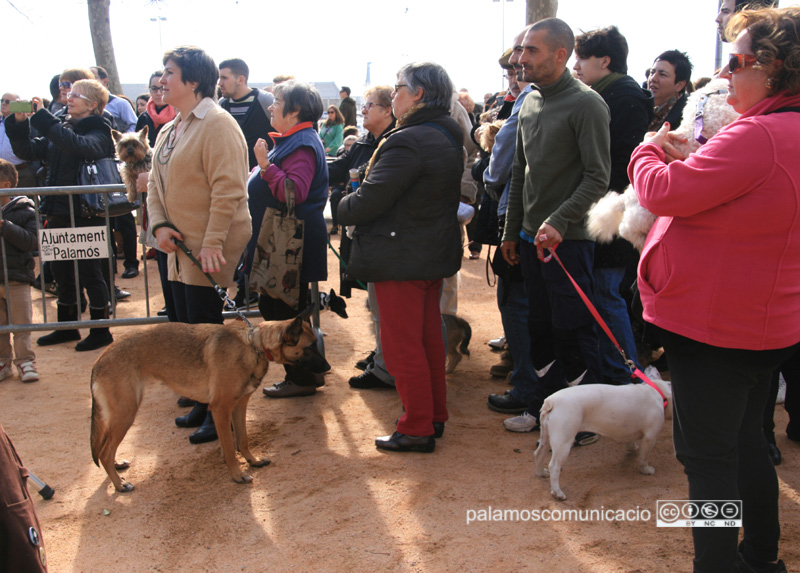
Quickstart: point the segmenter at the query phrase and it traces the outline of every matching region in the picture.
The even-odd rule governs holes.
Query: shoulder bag
[[[123,190],[105,193],[88,193],[80,195],[80,215],[85,218],[103,216],[105,212],[105,205],[108,204],[108,212],[110,217],[121,216],[141,207],[139,199],[132,203],[127,198],[127,192]],[[81,186],[104,185],[122,184],[118,162],[113,158],[104,158],[99,160],[85,161],[79,166],[77,184]]]
[[[269,206],[265,211],[259,235],[250,276],[250,290],[281,300],[293,308],[297,308],[299,304],[300,278],[304,231],[304,222],[295,217],[295,191],[294,182],[285,178],[284,185],[286,204],[281,210]]]

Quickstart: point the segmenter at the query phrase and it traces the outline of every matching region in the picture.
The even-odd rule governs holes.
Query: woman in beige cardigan
[[[223,289],[232,282],[235,267],[250,237],[251,221],[247,206],[246,184],[248,171],[246,142],[233,117],[217,106],[212,98],[218,77],[218,69],[213,59],[202,50],[192,47],[180,47],[164,54],[164,75],[159,80],[163,90],[163,101],[173,106],[178,112],[176,119],[162,129],[156,141],[148,186],[148,207],[151,225],[160,249],[168,254],[168,280],[173,300],[167,303],[167,314],[173,322],[222,324],[222,302],[203,272],[209,272]],[[190,443],[200,443],[215,440],[217,436],[212,417],[205,404],[197,404],[190,414],[176,419],[176,424],[183,427],[202,427],[190,436]],[[201,271],[178,249],[173,239],[183,241],[203,266]]]

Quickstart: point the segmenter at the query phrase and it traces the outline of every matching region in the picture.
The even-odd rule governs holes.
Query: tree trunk
[[[111,94],[121,94],[122,90],[116,63],[110,28],[110,0],[88,0],[89,23],[96,63],[107,70],[109,83],[108,88]]]
[[[552,17],[556,17],[558,5],[558,0],[526,0],[526,24],[531,24],[543,19]]]

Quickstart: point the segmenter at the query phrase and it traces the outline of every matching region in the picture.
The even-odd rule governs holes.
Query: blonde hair
[[[102,115],[109,98],[109,92],[100,81],[92,79],[83,79],[73,83],[72,87],[72,91],[79,90],[77,91],[98,105],[92,110],[91,115]]]

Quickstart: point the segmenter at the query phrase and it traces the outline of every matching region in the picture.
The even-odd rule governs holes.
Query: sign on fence
[[[39,229],[39,242],[41,261],[61,261],[81,259],[101,259],[108,258],[108,240],[106,226],[98,226],[96,227],[64,228],[56,229]]]

